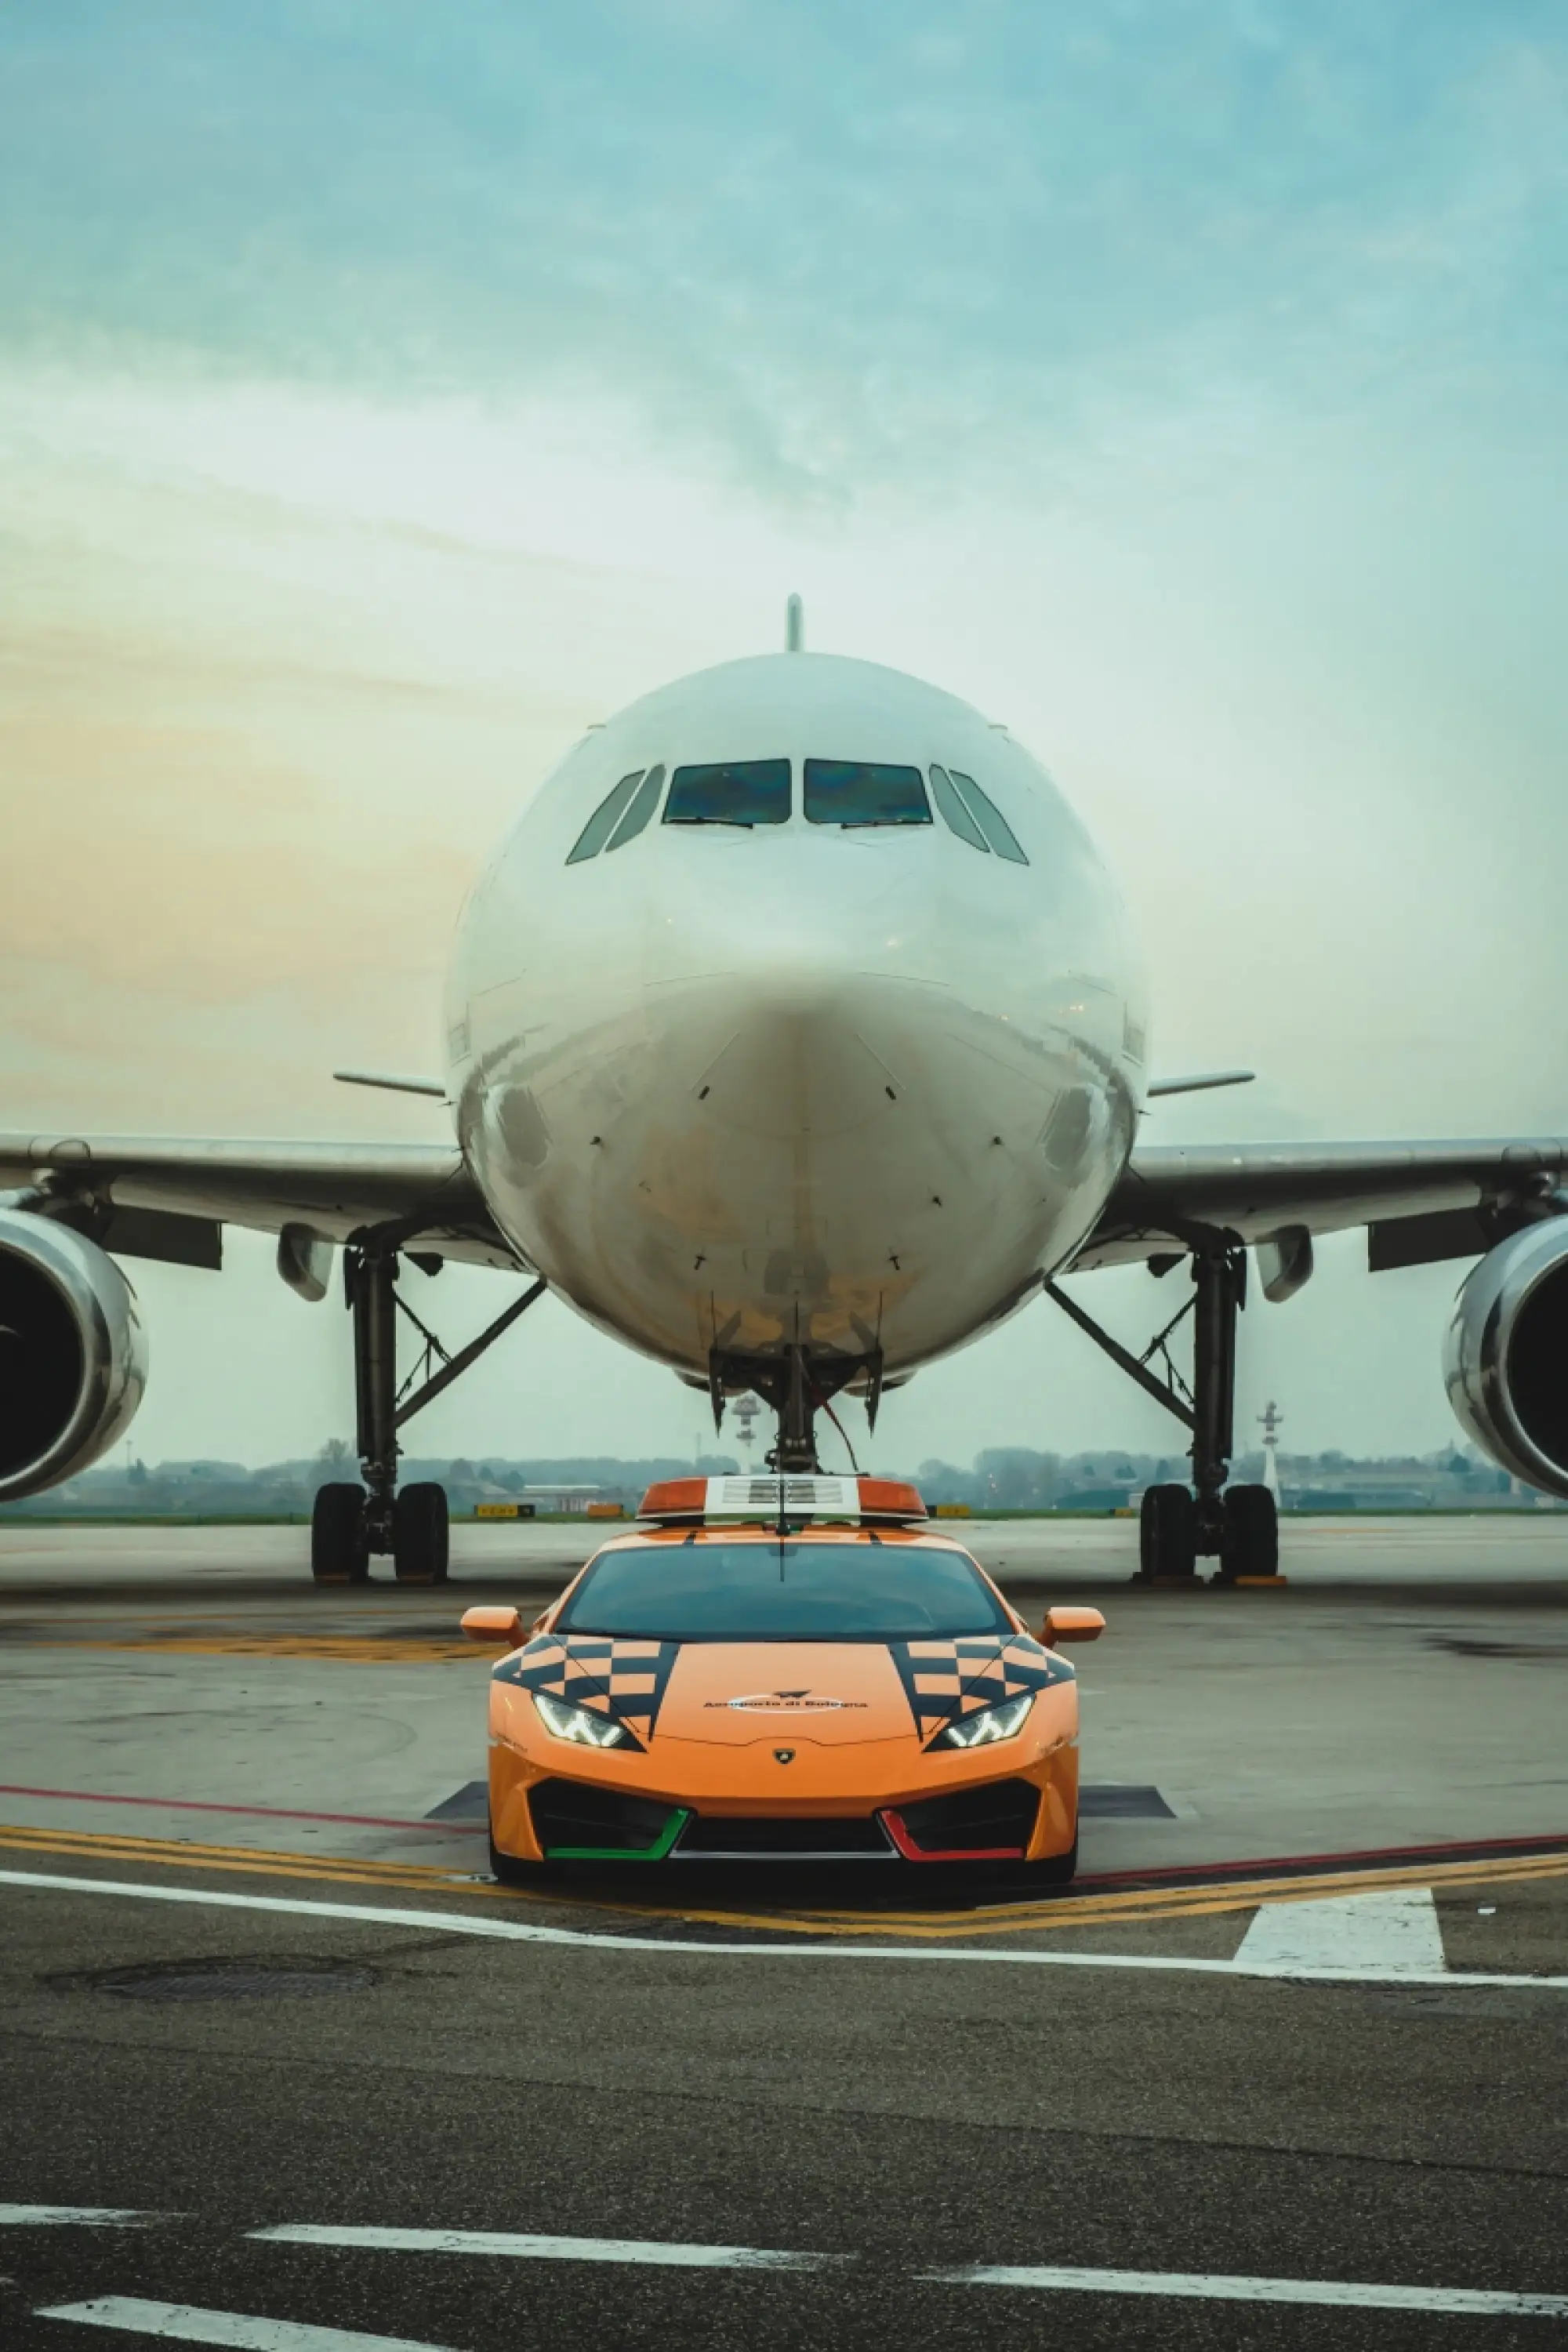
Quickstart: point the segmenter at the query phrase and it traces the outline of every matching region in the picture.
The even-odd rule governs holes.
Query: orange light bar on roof
[[[647,1491],[637,1516],[664,1522],[703,1523],[725,1517],[776,1524],[781,1520],[835,1519],[897,1521],[923,1520],[929,1514],[913,1483],[882,1478],[810,1475],[731,1475],[707,1479],[691,1477],[656,1482]]]

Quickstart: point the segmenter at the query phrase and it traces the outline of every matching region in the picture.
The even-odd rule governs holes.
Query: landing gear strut
[[[319,1489],[312,1512],[311,1570],[317,1582],[367,1582],[372,1555],[391,1556],[398,1582],[431,1585],[447,1580],[448,1560],[448,1515],[445,1488],[436,1482],[417,1482],[398,1489],[398,1427],[454,1381],[547,1287],[542,1280],[514,1300],[475,1341],[451,1356],[397,1293],[399,1248],[413,1236],[407,1223],[363,1232],[344,1251],[345,1294],[353,1317],[357,1444],[363,1484],[331,1483]],[[425,1339],[424,1370],[438,1356],[442,1365],[409,1394],[419,1370],[399,1390],[396,1368],[397,1318],[400,1310]],[[430,1272],[438,1271],[440,1260],[415,1259]]]
[[[870,1347],[864,1355],[816,1353],[795,1341],[771,1354],[754,1354],[716,1348],[710,1353],[709,1381],[717,1428],[721,1425],[726,1395],[752,1390],[777,1413],[777,1437],[765,1460],[769,1470],[782,1475],[813,1475],[821,1471],[815,1433],[817,1410],[830,1410],[830,1401],[853,1381],[864,1395],[869,1426],[874,1429],[883,1382],[883,1360],[879,1347]]]
[[[1217,1558],[1216,1584],[1278,1580],[1278,1526],[1274,1496],[1265,1486],[1226,1484],[1233,1443],[1237,1315],[1245,1305],[1247,1252],[1222,1234],[1195,1230],[1192,1236],[1193,1296],[1140,1358],[1122,1348],[1052,1282],[1045,1286],[1051,1297],[1125,1370],[1191,1430],[1192,1484],[1160,1484],[1146,1489],[1141,1507],[1139,1580],[1175,1587],[1196,1584],[1198,1558]],[[1189,1389],[1165,1350],[1171,1334],[1190,1311],[1193,1315],[1193,1376]],[[1149,1359],[1159,1354],[1169,1375],[1163,1380],[1149,1369]],[[1181,1260],[1176,1256],[1153,1269],[1163,1274]]]

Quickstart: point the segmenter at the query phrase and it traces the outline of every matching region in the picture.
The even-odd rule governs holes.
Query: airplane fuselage
[[[1118,897],[1089,837],[1043,769],[1006,734],[959,700],[900,673],[837,657],[792,653],[725,665],[657,691],[583,738],[544,781],[477,883],[458,928],[447,998],[448,1074],[461,1144],[503,1233],[553,1288],[595,1324],[688,1376],[706,1378],[714,1349],[765,1354],[796,1342],[826,1355],[879,1353],[892,1377],[959,1345],[1011,1311],[1083,1241],[1124,1164],[1143,1098],[1148,1035],[1142,978]]]

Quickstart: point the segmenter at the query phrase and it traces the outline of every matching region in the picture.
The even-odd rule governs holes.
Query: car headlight
[[[967,1748],[1007,1739],[1016,1735],[1023,1728],[1036,1695],[1030,1691],[948,1726],[942,1736],[943,1744]]]
[[[540,1692],[533,1693],[534,1704],[551,1735],[564,1741],[597,1748],[608,1748],[622,1743],[626,1736],[622,1725],[612,1719]]]

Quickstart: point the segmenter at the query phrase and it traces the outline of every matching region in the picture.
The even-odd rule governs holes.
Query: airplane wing
[[[1098,1223],[1074,1262],[1074,1270],[1143,1261],[1191,1245],[1195,1229],[1255,1244],[1289,1233],[1321,1234],[1363,1226],[1369,1228],[1369,1261],[1373,1270],[1481,1254],[1498,1238],[1539,1216],[1568,1168],[1568,1138],[1540,1139],[1300,1145],[1156,1146],[1135,1150]]]
[[[516,1271],[520,1261],[498,1229],[456,1146],[0,1135],[0,1187],[20,1192],[34,1185],[79,1200],[93,1235],[116,1253],[210,1266],[220,1264],[219,1228],[227,1223],[275,1233],[296,1222],[340,1244],[367,1223],[419,1218],[409,1245],[425,1254]]]

